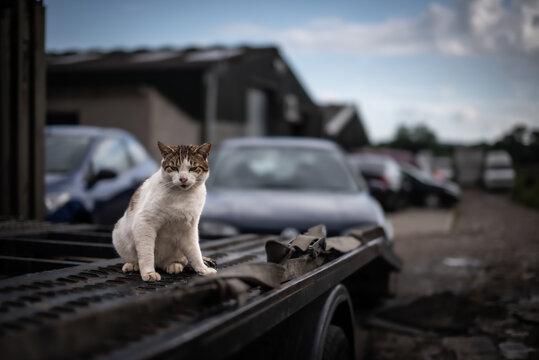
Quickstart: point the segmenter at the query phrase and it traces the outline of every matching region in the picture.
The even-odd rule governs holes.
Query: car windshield
[[[222,150],[215,162],[215,165],[207,185],[219,188],[250,189],[283,189],[306,190],[337,191],[351,192],[358,190],[358,186],[340,154],[335,152],[322,149],[279,147],[243,147],[239,148],[226,148]]]
[[[80,166],[93,138],[89,136],[71,135],[47,134],[45,142],[45,171],[48,173],[68,173],[74,171]]]

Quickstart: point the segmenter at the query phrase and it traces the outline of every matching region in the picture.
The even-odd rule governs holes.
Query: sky
[[[362,114],[367,132],[373,143],[392,139],[399,124],[411,126],[425,124],[432,129],[441,141],[464,143],[496,140],[517,124],[539,128],[539,0],[385,0],[381,1],[359,0],[263,0],[240,1],[236,0],[44,0],[46,8],[46,50],[51,52],[150,48],[225,45],[278,46],[282,54],[311,96],[318,104],[339,103],[354,104]]]

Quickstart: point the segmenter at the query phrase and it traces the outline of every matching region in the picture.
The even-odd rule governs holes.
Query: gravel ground
[[[539,212],[521,206],[510,201],[506,195],[486,193],[479,190],[466,190],[459,205],[454,210],[438,210],[434,215],[429,210],[415,209],[392,216],[396,234],[395,251],[402,258],[404,267],[397,279],[396,296],[374,312],[366,321],[369,326],[367,360],[393,359],[539,359]],[[422,222],[428,222],[429,232],[422,231]],[[438,220],[438,228],[432,224]]]

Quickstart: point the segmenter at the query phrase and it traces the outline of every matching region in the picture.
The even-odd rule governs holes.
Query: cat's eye
[[[188,170],[191,171],[196,171],[198,167],[192,167]]]
[[[171,167],[169,168],[173,171],[178,171],[178,168],[176,167]]]

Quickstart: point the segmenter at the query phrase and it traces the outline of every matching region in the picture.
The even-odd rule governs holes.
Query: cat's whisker
[[[169,182],[160,184],[162,187],[168,188],[172,188],[177,187],[175,186],[177,185],[172,182]]]

